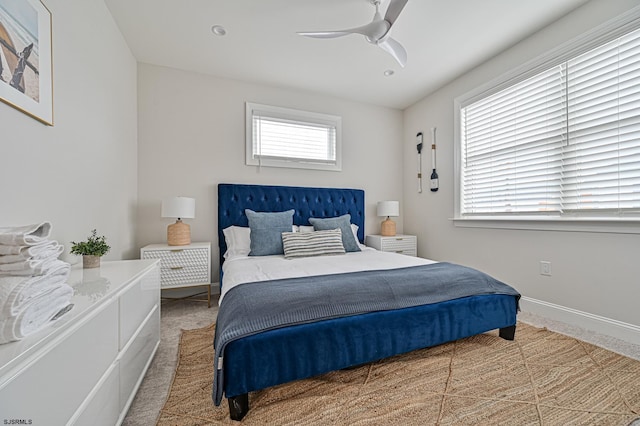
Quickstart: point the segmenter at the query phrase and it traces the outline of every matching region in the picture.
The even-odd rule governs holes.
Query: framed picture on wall
[[[0,100],[48,125],[53,125],[52,67],[51,13],[40,0],[0,0]]]

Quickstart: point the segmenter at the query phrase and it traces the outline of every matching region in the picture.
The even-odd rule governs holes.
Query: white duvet
[[[232,288],[243,283],[306,276],[312,276],[368,270],[384,270],[437,263],[431,260],[394,253],[380,251],[362,246],[362,251],[333,256],[324,256],[290,259],[285,259],[283,255],[263,256],[239,256],[227,259],[223,265],[223,280],[219,302],[220,304],[226,293]]]

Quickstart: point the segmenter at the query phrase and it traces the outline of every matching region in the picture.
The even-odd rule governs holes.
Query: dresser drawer
[[[208,265],[209,261],[209,250],[205,249],[169,249],[167,250],[155,250],[143,252],[142,257],[148,259],[160,259],[162,268],[177,268],[182,267]]]
[[[416,257],[417,255],[417,250],[413,249],[409,249],[411,250],[386,250],[384,251],[394,253],[401,254]]]
[[[101,426],[111,426],[117,424],[120,414],[120,407],[119,398],[113,397],[119,394],[119,367],[117,361],[111,367],[94,390],[94,394],[90,395],[84,406],[78,411],[77,416],[70,423],[80,426],[84,425]]]
[[[118,352],[118,329],[115,325],[118,321],[118,304],[113,300],[92,317],[83,323],[69,335],[56,342],[49,348],[43,348],[41,356],[28,364],[0,390],[1,412],[3,419],[15,419],[30,418],[34,425],[66,425],[73,414],[108,370]]]
[[[153,270],[131,284],[122,294],[119,299],[120,332],[119,347],[121,350],[125,346],[141,323],[153,308],[159,304],[160,296],[160,272],[157,266]]]
[[[388,238],[384,238],[382,241],[382,250],[385,251],[396,252],[409,251],[413,252],[416,246],[416,242],[414,238],[408,237],[392,237]]]
[[[152,356],[156,349],[160,341],[160,311],[157,306],[149,314],[140,328],[130,341],[129,345],[121,352],[119,361],[120,375],[120,411],[129,406],[140,383],[146,370],[147,364],[151,362]]]
[[[417,237],[414,235],[399,234],[395,236],[370,235],[366,236],[366,245],[381,251],[398,253],[400,254],[412,256],[417,256]]]
[[[209,280],[209,275],[207,265],[202,266],[185,266],[166,268],[161,268],[161,287],[169,287],[198,284],[207,284]]]

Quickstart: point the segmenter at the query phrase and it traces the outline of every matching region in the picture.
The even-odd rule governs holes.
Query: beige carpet
[[[443,425],[454,424],[489,425],[628,425],[640,417],[640,362],[563,335],[519,323],[515,341],[502,340],[493,332],[391,358],[354,369],[335,372],[250,393],[250,409],[242,424],[251,425],[319,425],[323,424],[376,425]],[[158,418],[157,425],[183,425],[240,424],[229,419],[226,399],[220,407],[214,407],[211,398],[213,354],[212,343],[214,325],[200,329],[183,331],[175,376],[166,402]]]

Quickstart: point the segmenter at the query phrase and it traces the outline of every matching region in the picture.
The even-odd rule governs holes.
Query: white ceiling
[[[391,36],[404,45],[408,53],[406,68],[400,68],[390,55],[356,35],[322,40],[297,36],[296,31],[330,30],[349,28],[366,24],[371,21],[375,8],[365,0],[104,0],[138,61],[262,84],[313,91],[365,103],[404,109],[436,89],[581,5],[588,0],[409,0],[391,31]],[[214,24],[226,27],[227,35],[223,37],[213,35],[211,28]],[[392,77],[386,77],[382,74],[387,68],[396,71]],[[385,11],[389,0],[382,0],[381,13]]]

